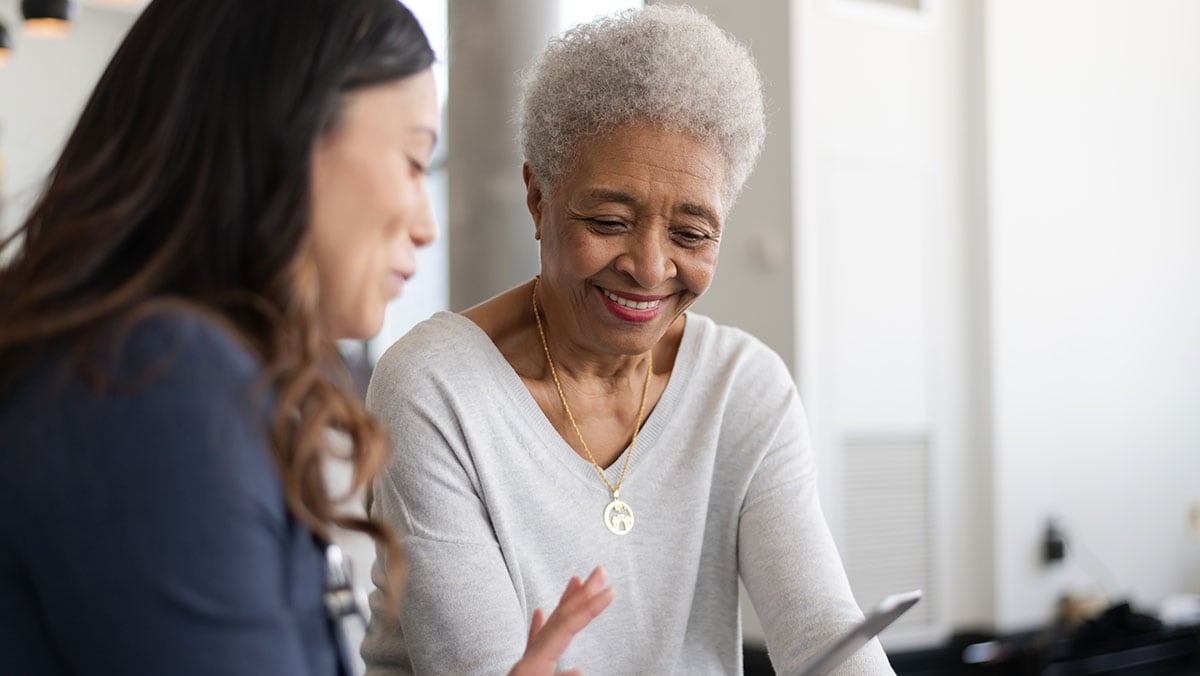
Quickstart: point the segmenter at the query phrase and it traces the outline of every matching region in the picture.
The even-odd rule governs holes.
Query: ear
[[[541,233],[542,209],[543,205],[543,194],[537,178],[533,173],[530,166],[527,162],[523,164],[523,179],[527,190],[526,203],[535,225],[535,239],[540,241]]]

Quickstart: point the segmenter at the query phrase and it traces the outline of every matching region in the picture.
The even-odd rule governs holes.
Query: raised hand
[[[602,567],[596,567],[584,583],[577,577],[572,577],[557,606],[547,620],[540,608],[534,611],[525,653],[521,660],[511,670],[509,676],[554,676],[557,662],[565,651],[573,637],[605,609],[613,600],[613,589],[604,587],[605,575]],[[559,676],[579,676],[579,672],[572,670]]]

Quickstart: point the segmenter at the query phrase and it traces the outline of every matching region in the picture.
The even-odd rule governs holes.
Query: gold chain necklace
[[[613,498],[604,511],[604,524],[611,533],[618,535],[628,534],[634,524],[634,517],[631,507],[620,499],[620,489],[625,477],[643,419],[648,390],[653,370],[653,362],[652,351],[648,353],[648,364],[640,404],[631,442],[616,487],[612,485],[595,459],[578,427],[568,404],[549,350],[537,303],[537,291],[540,281],[540,276],[535,276],[532,297],[532,304],[539,335],[558,394],[569,421],[594,468],[611,493]]]

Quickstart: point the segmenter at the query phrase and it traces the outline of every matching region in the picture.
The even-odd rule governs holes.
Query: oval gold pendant
[[[631,530],[634,524],[634,516],[631,507],[622,500],[614,498],[606,507],[604,513],[604,521],[605,525],[610,532],[616,535],[625,535]]]

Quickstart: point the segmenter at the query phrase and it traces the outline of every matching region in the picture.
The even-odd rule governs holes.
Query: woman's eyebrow
[[[634,195],[622,191],[604,188],[594,188],[585,193],[585,198],[591,202],[615,202],[630,205],[636,205],[637,199]]]
[[[632,206],[636,206],[638,202],[637,198],[633,194],[619,190],[607,188],[594,188],[587,191],[584,195],[585,200],[590,203],[613,202]],[[706,221],[716,230],[721,230],[721,220],[710,206],[698,203],[686,202],[678,205],[677,210],[684,214],[701,218]]]
[[[678,210],[683,213],[689,215],[699,217],[709,222],[713,228],[719,230],[721,227],[721,221],[714,210],[707,206],[702,204],[692,203],[684,203],[678,206]]]

